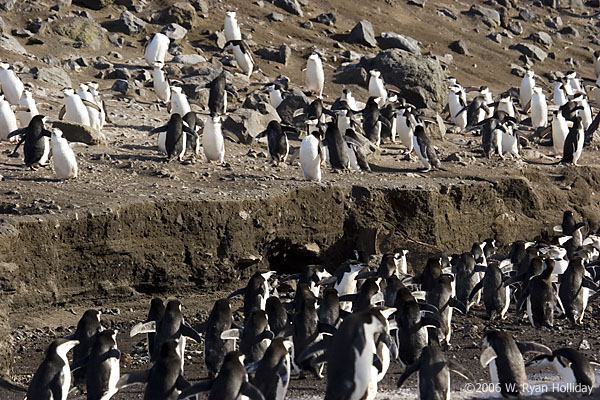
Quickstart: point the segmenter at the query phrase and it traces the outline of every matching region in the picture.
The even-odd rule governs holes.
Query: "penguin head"
[[[65,96],[71,96],[75,94],[75,93],[74,89],[70,88],[65,88],[62,90]]]
[[[450,86],[453,86],[457,84],[457,82],[456,78],[452,77],[449,77],[445,80],[447,80]]]
[[[182,119],[181,115],[177,113],[173,113],[170,118],[170,122],[178,122],[182,121]]]
[[[374,78],[379,78],[381,76],[381,72],[377,70],[371,70],[370,72],[370,76]]]
[[[537,86],[533,88],[534,93],[539,94],[543,93],[542,92],[542,88],[538,86]]]
[[[565,76],[567,80],[568,79],[574,79],[576,76],[576,71],[570,70],[572,71],[568,71]]]
[[[63,132],[58,128],[53,128],[52,131],[52,135],[57,138],[62,138]],[[98,317],[99,319],[99,316]]]
[[[89,88],[88,87],[85,83],[80,83],[79,86],[79,90],[83,92],[88,92]]]
[[[91,89],[97,90],[99,89],[99,85],[98,83],[94,81],[91,81],[87,83],[87,86]]]
[[[1,62],[0,65],[0,69],[5,70],[9,69],[10,68],[10,64]]]
[[[320,61],[320,57],[319,56],[316,52],[313,52],[309,57],[309,59],[307,60],[315,62]]]
[[[49,355],[53,353],[58,354],[60,358],[66,359],[66,356],[69,351],[80,343],[78,340],[72,340],[61,338],[51,343],[47,350],[46,354]]]
[[[168,311],[172,313],[181,313],[182,309],[182,305],[180,301],[176,299],[173,299],[168,302],[166,307],[166,311]]]
[[[236,12],[234,11],[227,11],[226,13],[226,17],[233,19],[236,19]]]
[[[182,89],[181,87],[172,85],[171,87],[171,91],[173,91],[173,92],[178,94],[182,93]]]
[[[526,72],[526,76],[530,78],[533,78],[535,74],[536,73],[532,70],[527,70]]]

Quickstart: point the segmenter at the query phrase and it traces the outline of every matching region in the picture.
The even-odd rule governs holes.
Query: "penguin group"
[[[489,370],[490,388],[507,397],[525,395],[528,389],[527,371],[546,366],[553,367],[564,385],[583,385],[590,394],[596,385],[594,368],[598,363],[576,349],[568,347],[552,349],[543,344],[520,340],[511,335],[506,317],[512,308],[517,320],[524,314],[534,329],[553,329],[555,318],[565,318],[574,329],[583,324],[589,297],[600,291],[600,234],[584,234],[587,223],[576,220],[573,211],[566,210],[560,225],[543,231],[532,241],[516,240],[501,254],[492,238],[474,243],[469,250],[460,253],[432,255],[421,268],[414,264],[409,268],[407,249],[398,249],[381,255],[357,251],[331,273],[322,265],[307,265],[295,275],[280,275],[273,271],[256,270],[243,287],[216,301],[206,319],[193,324],[184,318],[182,303],[178,300],[152,299],[146,320],[133,325],[129,336],[146,334],[149,363],[147,368],[120,375],[116,332],[102,328],[100,311],[90,310],[84,312],[73,335],[57,339],[49,345],[44,359],[29,386],[28,399],[44,398],[43,392],[62,399],[70,389],[70,382],[87,392],[88,399],[109,399],[116,393],[132,385],[144,385],[144,399],[187,399],[206,392],[209,399],[233,400],[238,398],[284,400],[291,380],[309,375],[326,380],[325,399],[374,399],[393,362],[405,369],[397,381],[398,386],[407,385],[408,377],[417,373],[419,399],[450,399],[452,372],[470,382],[474,375],[460,363],[460,356],[451,359],[446,351],[451,345],[453,310],[496,322],[481,337],[480,364]],[[186,339],[202,344],[207,377],[196,383],[185,379]],[[70,363],[67,354],[71,348],[74,352]]]

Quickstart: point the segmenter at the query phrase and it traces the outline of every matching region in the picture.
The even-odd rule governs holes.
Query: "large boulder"
[[[421,54],[421,52],[418,41],[414,38],[393,32],[382,32],[380,36],[377,38],[380,48],[383,49],[397,48],[419,55]]]
[[[101,47],[106,37],[106,30],[103,28],[96,22],[90,19],[82,17],[66,17],[68,18],[59,19],[52,23],[51,28],[55,33],[73,40],[81,42],[84,46],[88,46],[97,49]]]
[[[129,11],[124,11],[120,16],[119,20],[109,21],[103,24],[109,31],[114,32],[119,32],[131,35],[139,33],[145,30],[146,22],[137,17]]]
[[[223,123],[223,129],[237,135],[241,142],[248,143],[259,134],[264,131],[270,121],[274,120],[281,121],[277,113],[273,107],[265,103],[263,109],[266,113],[262,113],[258,110],[254,110],[240,107],[228,115]]]
[[[54,121],[53,126],[62,130],[64,139],[65,137],[70,142],[78,142],[90,145],[95,145],[104,144],[106,141],[106,137],[100,132],[89,126],[88,126],[66,121]]]
[[[37,71],[36,78],[39,80],[61,88],[72,87],[72,83],[70,78],[68,74],[60,67],[42,67]]]
[[[114,0],[74,0],[73,3],[76,4],[84,6],[95,10],[99,10],[113,4]]]
[[[20,54],[28,54],[27,50],[21,45],[17,39],[10,35],[6,33],[2,33],[0,36],[0,47],[1,49],[9,51]]]
[[[310,104],[310,99],[301,91],[296,89],[286,97],[283,100],[277,109],[277,112],[283,122],[290,125],[294,123],[294,119],[293,115],[296,110],[304,108]]]
[[[382,50],[375,58],[361,60],[361,66],[368,70],[376,69],[380,71],[385,82],[400,88],[402,97],[419,108],[428,108],[438,112],[442,111],[447,100],[448,91],[444,73],[439,62],[431,57],[418,56],[399,49]]]
[[[365,20],[360,20],[354,27],[350,32],[349,37],[351,42],[362,44],[369,47],[377,47],[377,43],[372,25],[369,21]]]
[[[198,24],[198,17],[195,9],[189,2],[177,2],[156,14],[155,21],[162,24],[175,23],[180,25],[189,30],[195,28]]]

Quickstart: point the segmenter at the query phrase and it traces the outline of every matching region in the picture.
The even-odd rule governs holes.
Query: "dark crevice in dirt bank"
[[[3,220],[0,244],[0,288],[3,298],[0,316],[6,322],[8,312],[46,304],[91,301],[96,297],[132,297],[137,293],[168,292],[192,289],[222,289],[248,276],[257,268],[269,268],[284,273],[296,272],[303,264],[321,262],[333,269],[356,248],[365,253],[381,252],[400,247],[410,249],[412,265],[419,267],[425,264],[423,258],[427,253],[468,249],[474,241],[494,236],[503,245],[517,238],[531,238],[550,222],[554,222],[564,208],[573,208],[597,226],[598,204],[592,201],[600,183],[590,169],[571,176],[567,173],[554,178],[531,173],[522,177],[508,177],[490,181],[471,179],[433,184],[428,187],[377,187],[312,185],[256,200],[158,202],[127,205],[102,213],[82,215],[7,217]],[[10,370],[12,345],[8,323],[0,325],[0,368],[5,372]]]

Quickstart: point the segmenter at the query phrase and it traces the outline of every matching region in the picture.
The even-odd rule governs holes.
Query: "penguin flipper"
[[[223,137],[224,137],[230,140],[235,143],[239,144],[240,142],[240,140],[238,136],[226,130],[224,130],[222,131]]]
[[[318,322],[317,324],[317,328],[320,333],[324,333],[328,334],[333,335],[337,332],[337,329],[333,326],[329,324],[321,322]]]
[[[304,361],[317,354],[326,353],[328,349],[331,340],[325,337],[323,339],[314,343],[306,348],[298,357],[298,362],[301,363]]]
[[[190,386],[181,392],[177,398],[177,400],[183,400],[196,395],[197,394],[207,392],[211,390],[213,386],[215,379],[207,379]]]
[[[27,127],[23,128],[21,128],[13,131],[8,134],[7,139],[9,139],[15,136],[21,135],[24,137],[27,132]]]
[[[474,378],[470,372],[465,368],[452,360],[451,359],[448,363],[449,370],[461,376],[465,379],[472,381],[474,381]]]
[[[16,155],[16,152],[21,145],[25,140],[25,136],[22,136],[21,138],[13,150],[14,151],[10,154],[12,155]]]
[[[168,127],[168,124],[163,126],[155,128],[149,132],[150,137],[151,136],[157,133],[162,132],[166,132]]]
[[[421,317],[419,329],[422,328],[432,327],[433,328],[439,328],[441,327],[441,323],[439,319],[438,318],[426,317]]]
[[[254,339],[252,344],[255,345],[266,339],[272,340],[275,336],[273,332],[269,330],[266,330],[261,333],[261,334],[256,336]]]
[[[448,302],[448,306],[452,307],[459,311],[460,313],[464,315],[467,313],[467,309],[465,304],[458,300],[454,297],[451,297]]]
[[[420,369],[420,362],[421,362],[420,358],[415,362],[407,367],[400,377],[397,382],[397,387],[401,387],[403,384],[412,374]]]
[[[471,302],[474,296],[482,289],[483,285],[483,280],[480,280],[473,288],[470,294],[469,293],[468,301]]]
[[[175,384],[176,388],[180,391],[183,391],[191,386],[191,383],[180,374]]]
[[[265,400],[265,399],[262,393],[253,385],[246,381],[244,381],[241,386],[240,390],[240,394],[241,394],[247,397],[251,400]]]
[[[245,290],[245,288],[241,288],[233,292],[228,295],[227,299],[230,299],[237,296],[242,295],[244,294]]]
[[[230,329],[226,330],[221,333],[221,339],[238,339],[241,337],[241,333],[242,329],[241,329],[235,328],[237,329]]]
[[[194,329],[189,325],[186,323],[182,323],[181,326],[181,335],[185,336],[192,339],[198,343],[200,344],[201,342],[201,335]]]
[[[145,384],[148,380],[150,376],[150,370],[136,371],[123,375],[116,384],[116,388],[119,390],[135,384]]]
[[[480,363],[483,368],[487,367],[488,364],[492,361],[497,358],[497,355],[495,351],[492,347],[487,347],[482,353],[480,356]]]
[[[378,340],[379,341],[385,344],[388,348],[391,354],[391,359],[393,360],[397,359],[398,355],[398,348],[395,342],[390,335],[386,332],[385,333],[381,333]]]
[[[319,286],[335,283],[337,281],[337,277],[335,276],[330,276],[330,277],[320,280],[318,283]]]
[[[548,347],[544,345],[538,343],[532,342],[516,342],[517,346],[518,347],[520,352],[523,354],[530,352],[541,353],[541,354],[552,355],[552,350]]]
[[[66,106],[63,105],[59,112],[58,120],[62,120],[66,112]]]
[[[592,290],[595,291],[599,291],[600,289],[600,287],[590,279],[589,278],[584,276],[582,282],[582,286]]]
[[[146,333],[155,333],[156,331],[156,321],[151,321],[147,322],[141,322],[137,324],[131,329],[130,333],[130,337],[137,336],[135,335]]]
[[[19,384],[14,382],[8,378],[0,375],[0,387],[1,387],[10,391],[16,391],[27,392],[28,388]]]
[[[96,104],[90,101],[82,99],[83,104],[87,107],[93,108],[94,109],[99,112],[101,112],[101,111],[100,107]]]

